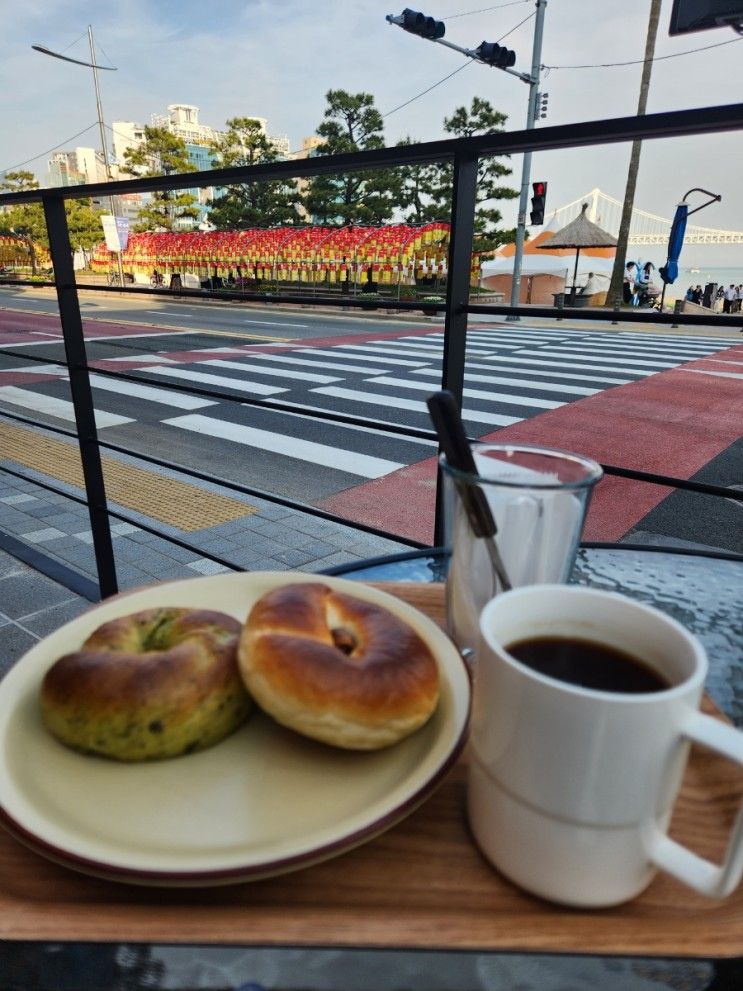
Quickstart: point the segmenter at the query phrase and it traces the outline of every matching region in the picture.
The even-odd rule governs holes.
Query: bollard
[[[676,300],[674,304],[674,308],[673,312],[675,316],[683,312],[683,300]],[[671,329],[678,329],[679,325],[676,323],[671,324]]]
[[[621,308],[621,299],[617,296],[614,300],[613,311],[615,314],[619,312]],[[612,326],[619,326],[619,321],[615,319],[611,323]]]

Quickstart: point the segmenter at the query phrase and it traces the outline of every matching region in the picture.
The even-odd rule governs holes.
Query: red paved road
[[[743,379],[716,377],[700,372],[742,373],[743,344],[637,382],[617,387],[489,434],[483,439],[546,445],[580,452],[604,463],[684,478],[691,477],[743,433]],[[352,488],[316,504],[323,509],[421,541],[432,541],[436,461],[432,458]],[[585,539],[615,541],[624,535],[672,491],[667,488],[607,476],[594,494],[584,535]]]

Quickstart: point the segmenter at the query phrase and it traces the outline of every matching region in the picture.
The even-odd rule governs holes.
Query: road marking
[[[339,356],[355,360],[382,363],[411,367],[416,368],[421,366],[422,362],[416,362],[403,359],[377,356],[372,356],[357,354],[345,354],[345,347],[353,347],[341,345],[334,349],[299,348],[293,353],[302,354],[317,354],[325,356],[337,357]]]
[[[532,379],[520,380],[501,376],[473,374],[468,364],[465,374],[466,381],[479,382],[497,385],[504,385],[519,388],[530,388],[539,391],[553,392],[586,396],[594,395],[606,390],[598,388],[591,388],[571,385],[539,382]],[[440,378],[441,372],[435,369],[418,369],[412,373]]]
[[[603,375],[584,375],[567,372],[554,372],[526,367],[530,363],[494,356],[488,360],[502,364],[506,361],[512,361],[521,366],[517,369],[502,369],[515,376],[534,374],[544,377],[599,383],[605,383],[609,386],[630,383],[634,379],[622,378],[615,378]],[[471,369],[489,370],[493,366],[470,361],[466,362],[466,375],[468,375]]]
[[[342,428],[354,431],[358,431],[384,437],[388,442],[391,438],[389,431],[373,427],[337,422],[332,423],[333,429]],[[311,413],[324,413],[338,416],[338,409],[330,409],[313,405],[309,406],[305,403],[293,403],[282,399],[282,407],[293,407],[301,411],[307,410]],[[404,443],[419,444],[434,448],[438,448],[438,441],[417,437],[406,437],[402,435],[396,435],[395,439]],[[301,412],[295,413],[283,409],[279,411],[265,411],[269,412],[275,412],[281,415],[293,416],[301,418],[305,415]]]
[[[163,310],[147,310],[143,312],[155,315],[169,317],[181,317],[189,319],[194,319],[198,315],[179,311],[175,313]]]
[[[462,394],[468,398],[482,400],[499,403],[545,409],[554,409],[566,405],[563,402],[504,394],[499,394],[481,390],[476,390],[465,388]],[[427,383],[408,382],[407,380],[386,376],[367,380],[372,384],[392,386],[420,391],[425,391],[430,393],[432,386]]]
[[[67,370],[64,366],[57,364],[39,364],[30,366],[22,366],[3,369],[2,371],[6,372],[28,374],[51,374],[63,376],[67,374]]]
[[[739,380],[743,380],[743,373],[739,373],[709,370],[705,369],[685,369],[677,369],[681,371],[721,378],[730,378]]]
[[[304,461],[314,465],[319,465],[370,479],[383,477],[403,467],[403,464],[354,452],[345,452],[338,448],[280,434],[196,414],[164,420],[164,423],[210,437],[231,441],[242,445]]]
[[[621,371],[625,369],[616,366],[631,364],[639,364],[658,369],[677,367],[678,362],[671,362],[646,361],[637,355],[634,359],[626,359],[609,357],[605,359],[615,364],[600,366],[594,364],[592,358],[583,351],[578,351],[574,353],[542,350],[532,350],[522,349],[518,355],[529,355],[561,358],[567,367],[588,368],[599,368],[603,370]],[[565,362],[565,358],[584,363],[573,366]],[[648,373],[647,368],[637,374]]]
[[[242,318],[244,323],[255,323],[268,326],[285,327],[308,329],[310,325],[298,323],[283,322],[276,322],[259,319]]]
[[[261,367],[253,364],[219,359],[213,359],[200,362],[201,365],[238,370],[245,372],[251,372],[269,376],[273,376],[323,384],[339,381],[338,377],[279,369]]]
[[[428,410],[425,402],[411,400],[371,393],[361,393],[357,391],[338,387],[328,386],[311,390],[313,394],[321,394],[335,398],[346,399],[356,402],[388,408],[402,409],[428,415]],[[489,425],[506,426],[519,422],[524,418],[466,409],[463,415],[464,419]]]
[[[508,356],[493,356],[492,361],[503,364],[514,364],[521,367],[528,366],[546,366],[550,368],[560,368],[571,369],[568,372],[552,373],[562,375],[568,378],[574,377],[572,369],[577,368],[581,371],[588,371],[589,367],[598,371],[607,371],[612,373],[631,374],[639,376],[648,376],[655,373],[645,369],[629,369],[593,364],[589,366],[574,365],[570,362],[554,360],[541,360],[534,358],[524,358]]]
[[[385,354],[389,354],[389,346],[357,345],[344,345],[344,350],[372,352],[372,354],[378,353]],[[407,349],[403,347],[398,347],[392,341],[390,343],[398,354],[427,358],[431,356],[424,350],[417,351],[412,349]],[[408,363],[413,365],[416,363]]]
[[[269,386],[264,384],[189,370],[177,368],[157,367],[151,367],[145,370],[149,374],[156,374],[171,377],[185,379],[189,381],[222,386],[236,391],[266,395],[273,395],[288,391],[282,388]]]
[[[285,364],[293,364],[308,367],[315,367],[335,370],[368,374],[383,374],[385,369],[371,369],[367,367],[336,362],[314,361],[306,359],[293,357],[286,355],[262,354],[251,354],[251,360],[270,361]]]
[[[585,348],[581,348],[581,352],[585,355],[593,352],[600,357],[611,359],[615,355],[620,357],[631,356],[636,360],[641,359],[646,355],[651,358],[666,356],[673,359],[684,360],[690,360],[709,353],[708,349],[701,349],[697,351],[692,351],[687,349],[675,348],[670,349],[673,354],[669,354],[669,347],[640,347],[631,343],[624,346],[602,342],[587,344]],[[557,350],[576,350],[576,344],[553,344],[549,346]]]
[[[92,373],[89,378],[92,387],[133,397],[185,410],[192,410],[217,405],[216,401],[193,397],[185,394],[136,383],[126,380],[114,379]]]
[[[75,423],[75,415],[74,406],[71,402],[12,386],[0,387],[0,400],[10,404],[32,410],[36,413],[43,413],[59,419]],[[96,409],[95,416],[97,428],[102,428],[135,422],[132,418],[121,416]]]

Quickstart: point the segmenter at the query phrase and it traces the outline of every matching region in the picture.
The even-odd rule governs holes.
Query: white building
[[[56,152],[48,162],[47,184],[51,186],[66,186],[102,182],[106,181],[106,171],[102,152],[89,148],[79,147],[71,151]]]

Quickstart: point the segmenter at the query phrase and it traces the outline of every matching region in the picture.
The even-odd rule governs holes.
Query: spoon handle
[[[455,398],[451,392],[443,390],[430,396],[427,401],[428,409],[442,449],[449,464],[456,469],[476,477],[478,473]],[[494,539],[497,532],[497,526],[484,493],[480,488],[455,479],[455,483],[475,536],[486,539],[488,552],[495,572],[503,590],[510,590],[512,586]]]

